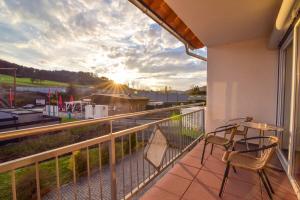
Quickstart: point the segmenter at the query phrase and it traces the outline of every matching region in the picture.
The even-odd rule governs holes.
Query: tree
[[[66,92],[68,96],[72,96],[71,95],[75,97],[77,94],[76,88],[75,87],[73,83],[70,83],[68,87]]]
[[[35,77],[31,77],[30,79],[31,83],[32,83],[36,82],[36,78]]]
[[[191,89],[188,91],[189,95],[202,95],[203,94],[203,90],[202,92],[200,88],[198,85],[193,85]]]

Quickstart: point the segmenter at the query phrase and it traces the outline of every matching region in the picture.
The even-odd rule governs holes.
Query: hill
[[[20,78],[29,78],[27,79],[23,79],[25,83],[26,84],[30,84],[31,80],[35,80],[32,82],[41,82],[38,80],[42,80],[53,81],[47,83],[51,84],[58,84],[58,82],[63,83],[71,83],[81,85],[96,85],[110,82],[112,81],[105,77],[99,77],[92,73],[88,72],[74,72],[63,70],[59,70],[53,71],[37,69],[30,67],[23,66],[13,63],[8,62],[3,60],[0,60],[0,69],[3,68],[16,68],[17,70],[17,77]],[[8,75],[12,76],[12,71],[10,70],[2,70],[1,69],[0,74]],[[20,79],[20,82],[22,82],[22,79]]]
[[[66,83],[54,81],[44,80],[36,80],[29,78],[22,78],[18,77],[17,76],[16,81],[17,86],[31,86],[35,87],[36,86],[43,87],[43,86],[47,87],[51,86],[54,87],[66,87],[69,85]],[[6,75],[0,74],[0,84],[9,85],[13,84],[13,76]]]

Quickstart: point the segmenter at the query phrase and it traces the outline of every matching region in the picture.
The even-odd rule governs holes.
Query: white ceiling
[[[282,0],[165,0],[166,2],[207,47],[211,46],[224,44],[234,42],[262,37],[269,37],[278,12],[281,4]]]

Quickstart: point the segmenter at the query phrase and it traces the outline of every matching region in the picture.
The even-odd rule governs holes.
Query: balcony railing
[[[104,119],[88,120],[63,124],[34,128],[3,133],[0,134],[0,141],[10,140],[18,138],[44,134],[55,131],[59,131],[93,125],[106,122],[110,124],[110,133],[105,135],[24,157],[5,162],[0,164],[0,199],[93,199],[127,199],[131,198],[140,191],[185,152],[193,146],[201,137],[204,131],[204,126],[205,108],[201,107],[188,113],[182,114],[178,113],[169,117],[118,131],[113,131],[113,122],[131,117],[138,117],[146,115],[168,111],[174,111],[193,106],[199,106],[199,104],[188,105],[120,115],[109,117]],[[159,171],[151,165],[144,157],[144,149],[154,129],[157,124],[161,129],[167,138],[169,145],[168,149],[164,158],[162,167]]]

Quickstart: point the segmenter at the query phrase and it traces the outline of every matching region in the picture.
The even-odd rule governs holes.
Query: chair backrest
[[[246,116],[248,117],[241,118],[237,118],[228,120],[226,123],[226,125],[232,124],[233,125],[238,125],[242,123],[243,122],[251,122],[253,119],[253,117]],[[242,131],[241,129],[242,132],[246,133],[248,130],[247,126],[246,128],[245,126]],[[226,134],[230,134],[230,131],[226,131],[225,134],[226,136]]]
[[[253,117],[245,116],[247,117],[237,118],[230,119],[225,123],[228,124],[239,124],[243,122],[249,122],[253,120]]]
[[[249,117],[247,116],[243,122],[249,122],[253,121],[253,117]],[[246,135],[248,131],[248,127],[243,127],[244,128],[240,131],[244,132],[242,133]]]
[[[235,125],[231,127],[232,128],[226,131],[229,131],[230,136],[229,136],[228,140],[231,142],[233,142],[234,137],[237,132],[237,129],[239,125]]]
[[[263,147],[267,148],[262,152],[262,154],[258,159],[257,161],[258,165],[259,168],[263,168],[268,162],[272,157],[273,153],[275,152],[276,148],[278,145],[279,139],[277,137],[273,136],[269,136],[267,140],[265,145]]]

